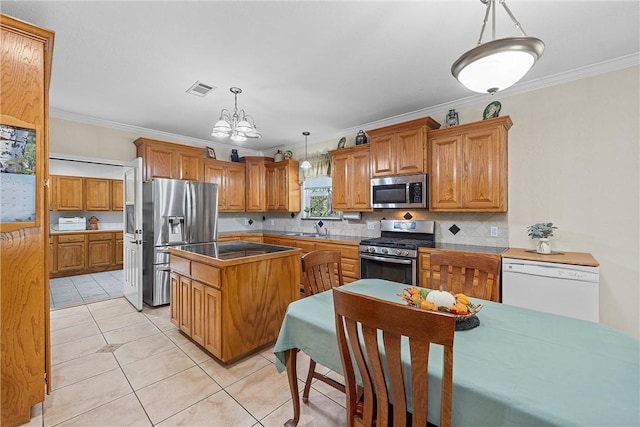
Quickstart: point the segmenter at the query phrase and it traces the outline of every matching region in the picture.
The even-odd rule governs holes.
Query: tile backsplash
[[[507,213],[438,213],[425,210],[416,211],[398,210],[382,210],[378,211],[362,213],[361,219],[323,220],[323,228],[327,229],[330,235],[361,237],[378,237],[380,233],[380,219],[404,219],[405,214],[409,211],[414,219],[434,220],[436,224],[436,242],[497,247],[508,247],[508,218]],[[240,231],[266,231],[270,230],[283,231],[315,232],[314,225],[319,221],[315,220],[303,220],[297,212],[292,219],[291,213],[219,213],[219,232]],[[491,237],[491,227],[496,227],[498,231],[498,237]],[[448,230],[454,225],[460,230],[455,234]],[[368,230],[367,223],[374,223],[374,230]],[[248,224],[249,219],[253,220],[252,224]]]

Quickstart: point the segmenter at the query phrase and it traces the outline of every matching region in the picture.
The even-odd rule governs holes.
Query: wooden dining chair
[[[444,314],[420,309],[334,288],[333,293],[337,338],[345,377],[347,416],[347,426],[388,426],[401,427],[409,425],[416,427],[427,425],[428,407],[428,364],[431,343],[443,346],[440,418],[439,426],[448,427],[451,423],[451,411],[455,318]],[[412,400],[412,412],[408,412],[405,380],[409,381]],[[410,363],[410,379],[403,376],[403,363]],[[362,381],[361,386],[356,383],[356,376],[353,364],[354,359]],[[384,348],[384,358],[379,352]]]
[[[304,292],[305,296],[309,296],[340,286],[344,284],[342,273],[341,260],[341,255],[340,251],[322,250],[309,252],[302,257],[302,273]],[[303,393],[303,402],[308,402],[309,394],[312,380],[315,378],[343,392],[345,391],[344,385],[327,376],[315,371],[316,363],[313,359],[311,359]]]
[[[454,251],[443,251],[430,254],[431,273],[430,274],[430,289],[440,289],[457,293],[463,293],[471,297],[500,302],[500,256],[485,254],[473,254]],[[439,267],[439,273],[435,272],[434,267]],[[439,280],[433,277],[439,274]]]

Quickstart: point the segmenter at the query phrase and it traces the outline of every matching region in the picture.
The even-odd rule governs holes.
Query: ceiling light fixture
[[[510,87],[522,78],[542,55],[545,45],[540,39],[526,36],[525,32],[508,7],[505,0],[498,0],[516,27],[521,33],[523,37],[511,37],[495,40],[495,28],[496,0],[479,0],[487,6],[478,42],[476,47],[464,53],[451,67],[451,72],[456,79],[470,90],[481,93],[487,92],[491,94]],[[492,12],[491,20],[492,24],[492,41],[482,44],[483,35],[488,19],[490,11]]]
[[[215,124],[211,135],[215,137],[227,137],[236,142],[242,142],[247,140],[247,138],[261,138],[261,134],[257,130],[252,116],[246,115],[244,110],[238,111],[237,102],[237,95],[243,92],[241,89],[236,87],[231,87],[230,90],[234,95],[235,99],[233,114],[227,109],[222,109],[219,120]]]
[[[305,159],[301,165],[300,167],[303,169],[310,169],[312,166],[310,162],[308,161],[307,150],[307,138],[310,134],[310,132],[306,131],[302,133],[305,137]]]

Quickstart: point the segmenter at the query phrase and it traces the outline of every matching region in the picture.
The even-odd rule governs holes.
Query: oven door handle
[[[412,259],[399,259],[387,257],[381,257],[368,255],[360,254],[360,258],[365,259],[377,261],[393,263],[398,264],[411,265],[413,261]]]

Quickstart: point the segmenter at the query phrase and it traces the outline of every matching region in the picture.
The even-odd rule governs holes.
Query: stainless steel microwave
[[[428,206],[428,175],[424,174],[412,175],[375,178],[371,178],[371,205],[373,209],[419,208],[426,209]]]

